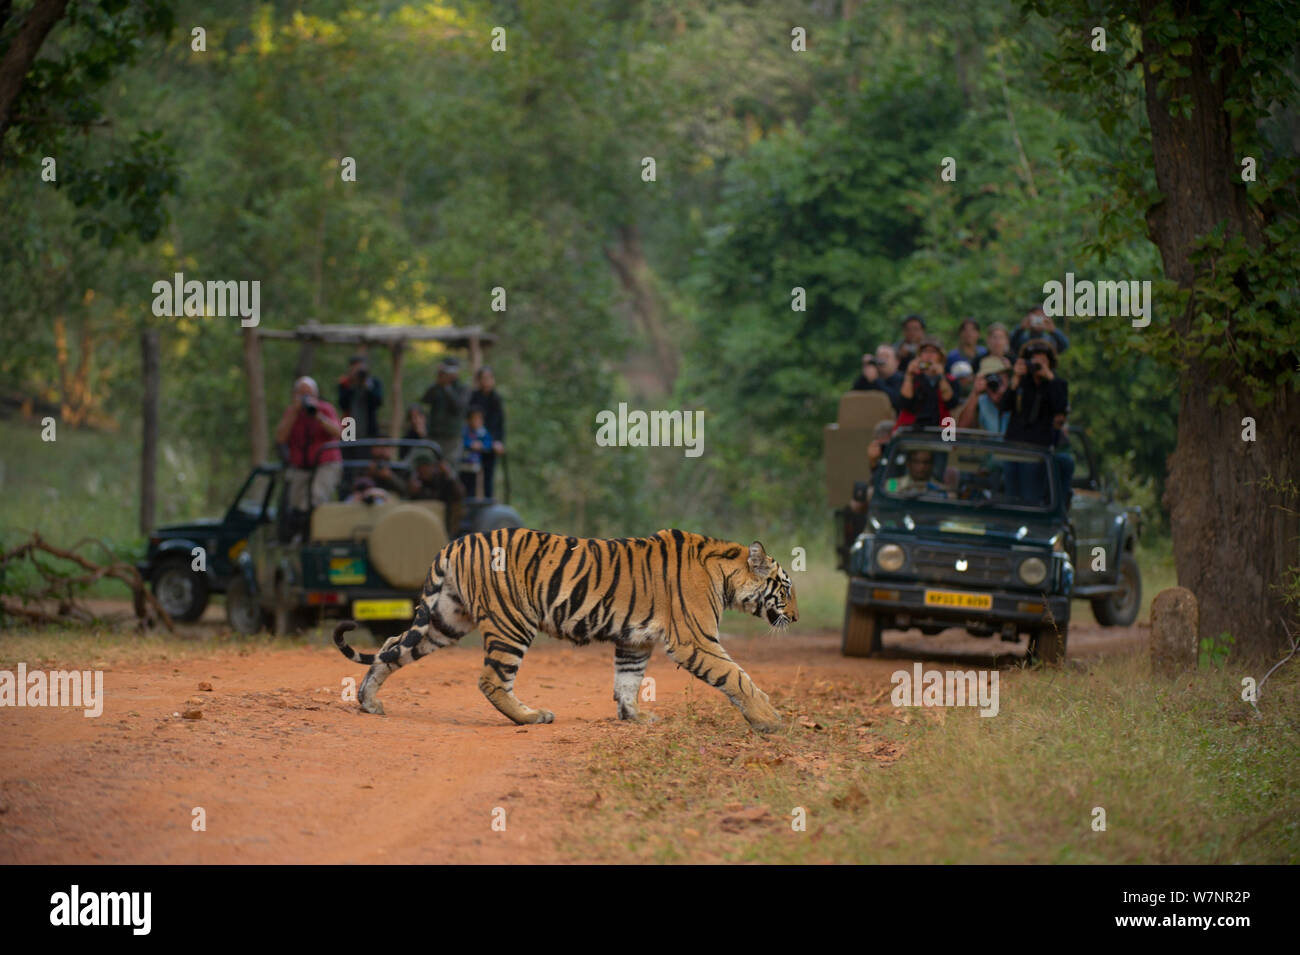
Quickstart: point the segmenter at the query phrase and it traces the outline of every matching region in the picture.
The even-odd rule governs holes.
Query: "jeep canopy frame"
[[[243,330],[245,372],[248,382],[250,409],[250,437],[253,466],[261,465],[269,458],[270,451],[261,345],[263,339],[298,342],[301,348],[294,378],[309,374],[316,344],[345,345],[368,351],[370,346],[388,347],[391,357],[389,396],[390,406],[390,434],[400,436],[405,409],[401,381],[404,352],[409,342],[416,341],[438,341],[449,347],[462,347],[468,350],[471,375],[483,365],[483,349],[495,343],[498,337],[479,326],[465,326],[328,325],[312,321],[293,329],[279,329],[248,327]]]

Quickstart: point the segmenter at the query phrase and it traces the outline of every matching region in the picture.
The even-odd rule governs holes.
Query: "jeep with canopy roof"
[[[287,481],[278,481],[279,507],[265,511],[236,562],[236,574],[227,591],[227,618],[235,630],[249,635],[267,627],[278,633],[292,632],[326,617],[347,617],[360,622],[381,638],[408,627],[417,597],[436,553],[456,535],[523,525],[515,510],[490,498],[418,499],[406,492],[417,459],[423,454],[441,462],[441,448],[429,440],[370,439],[323,444],[316,456],[337,447],[372,453],[377,449],[405,452],[404,456],[382,457],[383,466],[395,477],[382,494],[348,493],[362,486],[359,480],[374,465],[374,456],[344,458],[341,494],[348,498],[313,505],[300,523],[289,518]]]

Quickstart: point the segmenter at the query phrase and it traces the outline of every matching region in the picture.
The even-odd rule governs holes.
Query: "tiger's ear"
[[[770,563],[770,559],[766,553],[764,548],[760,541],[754,541],[749,548],[749,565],[751,569],[757,573],[761,573],[765,571]]]

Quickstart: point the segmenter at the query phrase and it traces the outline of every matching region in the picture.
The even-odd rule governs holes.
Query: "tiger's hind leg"
[[[389,638],[384,644],[358,690],[358,701],[362,712],[384,715],[383,704],[376,699],[377,692],[388,677],[403,666],[414,662],[438,649],[456,642],[473,628],[474,624],[467,614],[459,596],[449,588],[440,586],[435,592],[427,584],[415,613],[412,625],[405,633]]]
[[[531,708],[518,699],[512,690],[520,663],[533,638],[531,634],[523,633],[496,620],[488,619],[480,622],[485,651],[484,667],[478,682],[481,691],[492,705],[516,724],[552,723],[555,714],[548,710]]]
[[[639,712],[638,698],[647,664],[652,654],[653,644],[631,645],[617,643],[615,649],[615,661],[614,700],[617,705],[618,719],[640,722],[651,722],[656,719],[653,715]]]
[[[721,691],[736,706],[753,729],[762,733],[774,732],[782,728],[781,716],[765,693],[755,685],[749,675],[733,661],[715,637],[691,635],[674,641],[671,637],[665,643],[670,658],[698,678]]]

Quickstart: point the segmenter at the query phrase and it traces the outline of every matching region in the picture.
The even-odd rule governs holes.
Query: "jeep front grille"
[[[1015,562],[1011,556],[964,551],[954,548],[920,547],[914,550],[912,561],[915,573],[922,578],[928,580],[985,585],[1017,585]],[[959,560],[966,561],[966,568],[963,572],[955,569]]]

